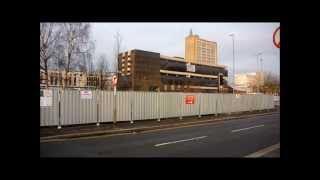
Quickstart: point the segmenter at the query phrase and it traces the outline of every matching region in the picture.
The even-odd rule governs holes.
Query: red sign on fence
[[[117,85],[117,80],[118,80],[116,75],[113,75],[112,78],[112,85],[115,86]]]
[[[195,96],[191,95],[187,95],[185,98],[185,104],[194,104],[195,102]]]

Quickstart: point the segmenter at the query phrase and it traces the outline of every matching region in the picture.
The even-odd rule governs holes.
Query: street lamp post
[[[261,71],[260,72],[260,82],[262,86],[263,84],[262,83],[264,78],[263,75],[263,60],[264,59],[260,58]]]
[[[256,54],[257,58],[257,74],[259,71],[259,56],[262,55],[262,52],[258,52],[260,53]],[[258,88],[257,92],[261,91],[258,89],[260,89],[260,85],[258,77],[259,76],[255,76],[257,77],[257,84]]]
[[[233,93],[234,95],[235,81],[235,56],[234,49],[235,51],[234,46],[234,35],[235,37],[234,33],[232,33],[228,35],[232,37],[233,47],[233,87],[234,85],[233,89]]]
[[[260,58],[261,71],[262,74],[263,72],[263,58]]]

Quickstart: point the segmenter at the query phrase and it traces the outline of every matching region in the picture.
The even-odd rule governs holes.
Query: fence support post
[[[161,109],[160,96],[160,88],[158,88],[157,98],[158,110],[158,120],[157,120],[159,123],[161,118],[160,117],[161,112],[160,114]]]
[[[221,114],[224,114],[224,105],[223,107],[224,103],[224,98],[223,94],[219,94],[219,97],[218,98],[222,99],[222,103],[219,104],[223,104],[221,106]]]
[[[199,109],[198,118],[201,118],[201,105],[202,99],[201,101],[202,97],[201,93],[199,93]]]
[[[96,93],[97,108],[97,124],[95,125],[99,126],[100,125],[99,120],[99,114],[100,110],[99,112],[99,106],[100,92],[101,91],[97,90]]]
[[[249,107],[251,113],[253,111],[252,104],[252,96],[250,95],[248,95],[249,103]]]
[[[58,93],[58,106],[59,104],[58,110],[59,114],[58,115],[58,127],[56,128],[61,129],[61,93],[59,88]]]
[[[216,95],[216,111],[215,116],[218,116],[218,95]]]
[[[180,93],[180,115],[179,119],[182,120],[183,114],[183,106],[184,108],[183,102],[184,98],[183,97],[183,93]]]
[[[113,116],[113,124],[116,124],[117,116],[117,99],[116,86],[114,88],[114,95],[113,93],[114,101]]]
[[[130,93],[131,93],[130,98],[130,107],[131,111],[130,118],[130,123],[133,124],[134,123],[133,120],[133,98],[134,94],[132,90]]]

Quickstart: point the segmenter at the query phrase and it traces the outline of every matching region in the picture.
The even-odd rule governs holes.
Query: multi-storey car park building
[[[228,92],[226,79],[228,74],[225,66],[217,65],[206,65],[195,62],[187,62],[182,58],[170,57],[161,55],[158,53],[134,49],[130,51],[124,52],[119,54],[118,59],[119,81],[118,88],[121,90],[148,91],[154,91],[189,92]],[[219,81],[220,77],[222,81]]]

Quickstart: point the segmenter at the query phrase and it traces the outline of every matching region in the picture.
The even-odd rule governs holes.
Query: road
[[[269,115],[246,118],[210,124],[181,128],[131,134],[111,136],[112,137],[103,137],[86,138],[52,142],[44,142],[40,143],[40,156],[43,157],[243,157],[260,150],[266,148],[275,144],[280,143],[280,112]]]

